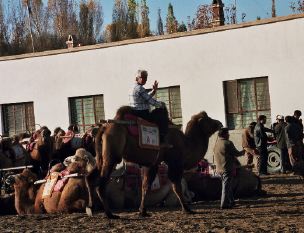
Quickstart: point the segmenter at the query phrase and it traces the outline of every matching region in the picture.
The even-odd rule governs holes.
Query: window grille
[[[11,136],[21,133],[27,132],[30,131],[32,132],[35,128],[35,124],[34,109],[33,102],[28,102],[24,103],[4,104],[2,105],[3,133],[4,135]]]
[[[173,87],[159,88],[158,89],[156,93],[155,98],[159,101],[165,102],[168,109],[169,114],[169,118],[171,119],[173,123],[182,127],[182,113],[181,104],[180,87],[178,86],[171,86]]]
[[[77,124],[79,129],[80,133],[84,133],[91,126],[99,122],[100,120],[105,118],[104,104],[104,100],[103,95],[95,95],[93,96],[73,97],[69,98],[70,119],[70,123],[73,124]]]

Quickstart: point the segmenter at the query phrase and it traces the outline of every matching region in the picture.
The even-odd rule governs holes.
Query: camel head
[[[37,176],[32,172],[28,169],[24,169],[22,173],[16,175],[12,175],[7,178],[6,183],[10,185],[14,185],[15,192],[17,190],[28,190],[34,186],[34,182],[37,180]]]
[[[77,169],[79,169],[88,174],[89,174],[95,169],[96,165],[96,161],[94,157],[93,157],[91,153],[82,148],[78,149],[77,148],[75,155],[67,157],[64,161],[64,165],[68,167],[68,170],[72,168],[73,171],[77,166]]]
[[[221,128],[223,127],[222,123],[220,121],[210,118],[205,111],[204,111],[192,116],[192,117],[190,121],[188,123],[185,132],[186,135],[192,137],[200,137],[204,136],[209,138],[209,137]]]

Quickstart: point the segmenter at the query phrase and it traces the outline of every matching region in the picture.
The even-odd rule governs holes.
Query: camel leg
[[[92,210],[92,197],[91,188],[89,184],[88,178],[89,177],[85,176],[85,184],[87,189],[88,195],[88,202],[86,207],[86,211],[87,215],[91,217],[93,215]]]
[[[182,190],[182,186],[181,182],[183,173],[183,166],[180,161],[176,160],[172,161],[168,161],[167,163],[168,167],[168,177],[171,181],[173,190],[177,197],[179,201],[182,208],[182,210],[184,213],[191,214],[196,213],[190,209],[185,200]]]
[[[98,187],[96,187],[96,192],[104,208],[105,213],[108,218],[113,219],[117,219],[120,217],[118,216],[113,214],[109,207],[108,202],[106,196],[106,190],[107,184],[110,178],[110,175],[114,167],[115,163],[112,163],[107,161],[102,164],[102,166],[101,175],[100,175]]]
[[[158,168],[158,166],[156,166],[154,167],[149,168],[145,167],[143,168],[143,172],[142,189],[141,202],[140,206],[139,211],[140,216],[144,217],[148,217],[150,216],[147,212],[145,205],[145,203],[146,195],[152,184],[156,176]]]

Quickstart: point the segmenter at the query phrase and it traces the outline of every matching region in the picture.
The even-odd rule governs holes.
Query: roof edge
[[[0,57],[0,62],[5,61],[23,59],[37,57],[56,55],[70,53],[99,49],[134,44],[164,40],[177,38],[205,34],[224,31],[229,30],[240,29],[248,27],[256,26],[275,23],[286,21],[295,20],[295,19],[304,18],[304,14],[292,14],[294,15],[283,16],[272,18],[258,20],[239,24],[227,25],[210,28],[204,29],[200,29],[187,32],[182,32],[171,34],[158,36],[154,36],[142,38],[125,40],[116,42],[105,43],[85,46],[77,47],[71,49],[65,48],[67,49],[51,50],[34,53],[29,53],[18,55],[6,56]]]

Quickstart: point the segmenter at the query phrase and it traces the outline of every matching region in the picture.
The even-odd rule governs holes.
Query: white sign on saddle
[[[149,122],[143,121],[145,120],[138,119],[139,135],[139,145],[141,148],[154,149],[159,150],[159,130],[157,125]]]

